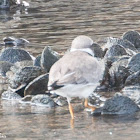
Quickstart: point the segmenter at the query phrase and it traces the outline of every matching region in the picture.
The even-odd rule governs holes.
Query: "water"
[[[0,40],[7,36],[13,36],[18,38],[22,37],[30,41],[30,45],[25,49],[35,56],[41,53],[44,47],[49,45],[55,50],[62,53],[70,46],[73,39],[75,37],[82,34],[90,36],[95,42],[102,44],[108,36],[119,37],[125,32],[129,30],[135,30],[139,31],[140,17],[140,6],[139,4],[140,0],[120,0],[116,1],[100,0],[70,0],[72,1],[64,0],[27,0],[30,4],[30,8],[22,11],[16,10],[11,12],[7,11],[0,11]],[[39,140],[40,139],[90,139],[100,140],[105,139],[113,139],[120,140],[124,139],[131,140],[138,140],[140,136],[139,132],[140,130],[140,118],[138,113],[133,116],[95,117],[90,116],[88,112],[84,110],[81,104],[74,103],[75,112],[75,121],[72,125],[67,107],[59,107],[55,109],[49,109],[42,107],[31,106],[30,104],[22,104],[15,102],[4,100],[0,102],[0,139],[2,138],[21,139],[19,138],[31,139],[35,138]]]

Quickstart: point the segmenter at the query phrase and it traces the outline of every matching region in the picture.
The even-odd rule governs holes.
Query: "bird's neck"
[[[71,48],[70,51],[71,52],[78,51],[82,51],[87,53],[94,57],[94,53],[93,52],[90,48],[86,48],[80,49]]]

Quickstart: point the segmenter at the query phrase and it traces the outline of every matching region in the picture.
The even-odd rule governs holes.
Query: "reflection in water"
[[[135,30],[139,31],[138,27],[140,23],[139,16],[140,8],[139,4],[140,0],[129,0],[125,1],[121,0],[116,1],[98,0],[78,0],[56,0],[58,1],[50,0],[25,0],[30,3],[30,8],[23,10],[8,11],[0,10],[0,43],[4,37],[11,36],[18,38],[25,38],[32,43],[25,49],[34,55],[40,54],[45,46],[48,45],[52,46],[57,52],[64,52],[70,45],[72,40],[78,35],[84,34],[89,36],[96,42],[102,43],[106,37],[112,36],[115,37],[120,37],[125,32],[129,30]],[[5,136],[8,138],[20,138],[55,139],[96,139],[100,140],[105,139],[114,139],[118,140],[127,139],[139,139],[140,135],[139,133],[140,127],[139,113],[133,116],[129,116],[107,117],[109,116],[92,117],[85,111],[81,105],[76,111],[74,123],[70,123],[70,115],[67,107],[59,107],[54,109],[50,109],[42,107],[33,106],[29,104],[22,104],[10,101],[0,101],[0,137]],[[79,106],[76,103],[75,106]]]

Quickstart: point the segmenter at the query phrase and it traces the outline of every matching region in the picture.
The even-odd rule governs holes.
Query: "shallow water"
[[[120,0],[116,1],[98,0],[78,0],[74,1],[60,0],[55,1],[53,0],[27,0],[30,4],[30,8],[21,12],[17,10],[11,12],[7,11],[0,11],[0,40],[7,36],[13,36],[18,38],[22,37],[30,41],[30,45],[25,49],[35,56],[41,53],[44,47],[48,45],[51,46],[55,50],[63,53],[70,45],[74,37],[82,34],[90,36],[95,42],[99,42],[101,44],[105,41],[106,37],[112,36],[115,37],[120,37],[125,32],[129,30],[135,30],[139,31],[140,17],[139,19],[140,11],[140,6],[139,4],[140,0],[126,0],[128,1]],[[40,139],[99,139],[113,139],[120,140],[124,139],[131,140],[138,140],[140,136],[140,114],[135,114],[134,116],[94,117],[90,116],[88,112],[83,109],[82,105],[74,103],[75,109],[75,119],[74,126],[70,121],[70,116],[67,107],[59,107],[55,109],[50,109],[43,107],[39,107],[28,104],[22,104],[15,102],[3,100],[4,101],[0,101],[0,138],[14,138],[21,139],[19,138]]]
[[[106,117],[108,116],[100,117],[94,117],[90,116],[88,112],[84,110],[83,109],[82,105],[75,105],[75,120],[74,124],[72,124],[70,119],[70,115],[67,109],[67,107],[59,107],[55,109],[50,109],[43,107],[32,106],[28,104],[22,104],[10,101],[3,100],[5,101],[1,101],[0,114],[0,125],[1,123],[0,132],[0,137],[7,138],[16,138],[18,139],[23,138],[27,138],[34,139],[32,138],[41,139],[73,139],[90,139],[96,139],[100,140],[105,139],[113,139],[120,140],[125,139],[129,140],[136,139],[138,140],[140,135],[139,132],[140,128],[139,124],[140,124],[139,114],[136,114],[132,116],[122,116]]]

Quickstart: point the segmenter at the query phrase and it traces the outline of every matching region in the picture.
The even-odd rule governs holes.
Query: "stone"
[[[60,106],[63,106],[68,105],[67,99],[63,97],[59,96],[59,97],[53,99],[56,104]]]
[[[15,66],[21,68],[31,66],[33,66],[33,61],[31,60],[25,60],[23,61],[17,62],[16,61]]]
[[[109,70],[109,72],[110,78],[109,83],[112,88],[121,89],[124,87],[125,81],[130,74],[128,69],[126,67],[128,63],[128,59],[127,58],[123,58],[119,60],[115,62],[114,62]]]
[[[21,101],[26,102],[30,102],[33,97],[33,95],[28,95],[24,97],[21,99]]]
[[[6,71],[7,73],[14,64],[11,63],[6,61],[0,61],[0,75],[4,77],[6,77]]]
[[[94,57],[101,58],[105,57],[104,56],[104,52],[101,47],[101,46],[96,43],[93,43],[92,47],[90,48],[92,49],[94,53]]]
[[[51,67],[59,58],[59,57],[58,53],[54,51],[49,47],[45,47],[41,55],[41,61],[40,59],[41,65],[41,66],[46,72],[50,72],[49,71]]]
[[[122,90],[123,95],[128,97],[133,100],[136,104],[140,105],[140,86],[125,86]]]
[[[40,65],[41,61],[40,63],[41,57],[41,55],[38,55],[35,59],[33,63],[34,67],[35,66],[41,67],[41,63]]]
[[[119,95],[115,95],[115,96],[105,101],[104,106],[95,110],[95,112],[90,113],[93,115],[99,114],[106,115],[124,115],[133,114],[140,110],[137,104],[129,98],[125,96]]]
[[[129,31],[125,33],[124,33],[122,37],[124,40],[127,40],[132,43],[135,47],[136,48],[140,48],[140,34],[136,31]]]
[[[140,53],[138,53],[136,54],[129,59],[129,62],[127,68],[129,69],[130,73],[134,73],[140,70]]]
[[[21,46],[19,47],[24,46],[24,47],[27,46],[29,43],[29,41],[23,38],[7,37],[6,37],[2,39],[4,40],[3,41],[6,47],[7,46],[14,46],[18,47]]]
[[[52,108],[56,106],[56,104],[53,100],[52,98],[51,98],[47,95],[41,94],[43,95],[39,94],[41,95],[37,95],[32,98],[31,101],[33,104],[38,105],[45,106],[49,108]]]
[[[127,51],[126,50],[126,49],[119,45],[114,45],[108,49],[104,57],[107,58],[119,56],[128,55]]]
[[[3,49],[0,55],[0,61],[7,61],[11,63],[14,63],[26,60],[32,60],[32,59],[29,53],[26,51],[22,49],[14,48],[7,48]]]
[[[125,82],[125,86],[133,86],[131,85],[136,86],[140,86],[140,70],[136,72],[127,77],[127,78]]]
[[[48,88],[48,74],[44,74],[42,75],[41,75],[33,80],[33,81],[30,82],[25,89],[24,94],[24,96],[29,95],[35,95],[45,93],[46,90],[47,92]]]
[[[12,91],[8,90],[9,91],[4,91],[1,96],[2,99],[11,100],[20,100],[21,98],[21,96],[16,93]]]
[[[13,76],[11,73],[11,75],[7,73],[7,77],[9,80],[9,86],[14,89],[15,89],[24,84],[26,85],[32,81],[33,80],[40,75],[44,73],[41,68],[37,67],[35,67],[29,66],[31,67],[26,67],[20,68],[16,70],[15,69],[11,72],[13,72]]]
[[[125,39],[110,37],[107,38],[107,42],[104,47],[104,48],[108,48],[108,49],[115,45],[118,45],[126,49],[127,53],[132,54],[138,51],[132,43]]]

